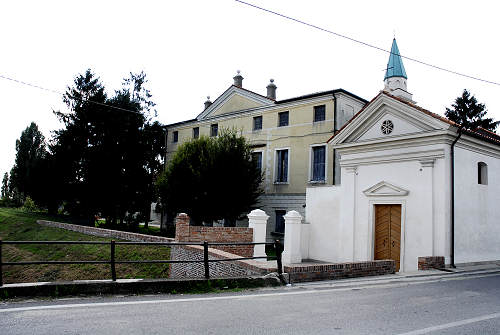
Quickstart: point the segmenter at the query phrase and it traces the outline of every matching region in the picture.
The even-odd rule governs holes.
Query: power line
[[[327,29],[304,21],[299,19],[295,18],[258,6],[254,4],[239,0],[234,0],[237,2],[281,17],[313,28],[348,40],[362,45],[368,47],[387,53],[391,54],[391,51],[385,49],[369,43],[353,38],[349,36],[338,33]],[[398,55],[403,58],[435,69],[454,74],[460,76],[479,81],[491,84],[500,86],[500,83],[465,74],[463,73],[448,69],[435,65],[407,56]]]
[[[51,89],[50,89],[37,85],[9,77],[0,74],[0,78],[17,83],[35,88],[64,96],[65,93]],[[72,97],[73,98],[80,101],[85,102],[93,103],[94,104],[111,108],[118,110],[137,114],[142,115],[142,113],[135,111],[103,103],[87,99]],[[105,110],[103,111],[107,111],[109,110]]]

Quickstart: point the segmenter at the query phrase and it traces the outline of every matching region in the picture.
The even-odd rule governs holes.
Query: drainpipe
[[[166,168],[166,164],[167,164],[166,160],[167,156],[167,152],[168,136],[168,128],[165,127],[164,142],[164,171]]]
[[[337,129],[337,111],[338,113],[337,104],[337,99],[335,95],[336,94],[333,94],[334,108],[334,130],[333,128],[334,133],[334,135]]]
[[[333,133],[334,135],[337,130],[337,120],[338,110],[337,99],[334,92],[333,96],[334,106],[334,115],[333,117],[334,123]],[[333,180],[332,181],[332,185],[336,185],[336,173],[338,173],[338,172],[335,165],[336,165],[336,151],[334,148],[333,153],[333,162],[332,167],[333,171],[332,176]]]
[[[451,146],[451,152],[450,150],[451,156],[451,238],[450,267],[456,268],[454,260],[455,228],[455,186],[454,188],[455,181],[455,177],[454,160],[455,160],[454,153],[454,149],[455,145],[460,138],[462,134],[462,127],[459,127],[457,131],[458,135],[452,143]]]

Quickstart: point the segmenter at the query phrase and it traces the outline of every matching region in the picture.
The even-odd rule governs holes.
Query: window
[[[199,127],[195,127],[194,129],[193,127],[193,138],[195,139],[199,138]]]
[[[285,221],[284,216],[286,215],[286,211],[284,210],[276,210],[275,213],[275,217],[276,223],[275,228],[275,232],[280,233],[284,233],[285,231]]]
[[[252,154],[252,158],[255,163],[256,161],[256,164],[260,172],[261,171],[262,173],[262,152],[253,152]]]
[[[312,160],[311,165],[311,181],[325,181],[326,159],[326,146],[317,146],[312,148],[312,154],[311,156]]]
[[[178,131],[174,131],[173,134],[173,141],[174,143],[178,142]]]
[[[253,118],[253,129],[254,131],[263,129],[262,128],[262,116],[257,116]]]
[[[487,185],[488,183],[488,179],[487,164],[483,162],[479,162],[478,165],[478,184]]]
[[[213,137],[217,136],[218,134],[218,124],[212,124],[210,128],[210,136]]]
[[[288,181],[288,149],[285,149],[281,150],[277,150],[276,153],[276,182],[279,183],[287,183]]]
[[[314,122],[324,121],[325,119],[325,105],[322,105],[318,106],[314,106]]]
[[[287,110],[286,112],[282,112],[278,113],[278,127],[288,126],[289,124],[289,113]]]

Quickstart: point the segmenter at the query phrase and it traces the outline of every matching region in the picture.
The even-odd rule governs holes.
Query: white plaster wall
[[[343,238],[339,234],[339,228],[338,224],[339,220],[340,207],[341,187],[337,186],[323,186],[321,187],[308,187],[306,190],[306,215],[305,219],[306,223],[303,227],[308,227],[308,233],[304,234],[304,228],[302,238],[304,242],[303,244],[302,258],[333,262],[338,260],[339,241]],[[303,249],[308,245],[307,252]]]
[[[396,156],[400,149],[394,149],[360,154],[355,156],[372,159],[375,163],[369,163],[365,162],[356,167],[354,173],[352,167],[342,167],[342,210],[339,226],[340,238],[343,242],[338,254],[340,261],[364,261],[373,259],[374,243],[374,204],[400,204],[402,208],[401,265],[401,271],[417,271],[418,256],[430,256],[435,255],[450,256],[446,253],[447,237],[446,233],[447,217],[445,187],[446,183],[445,172],[446,163],[443,157],[434,159],[434,164],[421,164],[427,159],[423,157],[407,161],[403,159],[385,162],[376,157]],[[384,181],[409,191],[407,196],[384,196],[380,195],[366,196],[363,191],[382,181]],[[425,150],[434,153],[440,149],[443,154],[445,145],[436,145],[431,147],[424,147],[406,148],[407,153],[418,152],[425,154]],[[344,154],[341,161],[348,161],[354,158]]]
[[[461,148],[459,142],[455,151],[455,263],[487,261],[500,259],[500,158],[468,150]],[[488,166],[488,185],[478,184],[477,162],[485,162]]]

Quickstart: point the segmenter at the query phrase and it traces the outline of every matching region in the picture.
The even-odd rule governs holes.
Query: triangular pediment
[[[374,114],[372,118],[367,123],[363,128],[363,132],[357,133],[350,139],[356,141],[365,141],[380,138],[384,138],[392,136],[397,136],[423,132],[430,129],[410,119],[401,117],[397,112],[390,108],[385,107],[378,113]]]
[[[202,113],[197,116],[197,119],[200,120],[211,117],[227,114],[238,111],[273,104],[274,100],[268,98],[248,90],[232,85],[207,108]]]
[[[414,134],[419,134],[432,131],[448,129],[450,125],[443,121],[424,112],[419,108],[406,104],[383,93],[381,93],[367,105],[336,134],[328,143],[335,145],[338,144],[347,143],[368,142],[373,140],[397,138]]]
[[[378,183],[363,191],[363,193],[367,196],[405,196],[409,194],[409,191],[400,187],[394,185],[385,181],[382,181]]]

